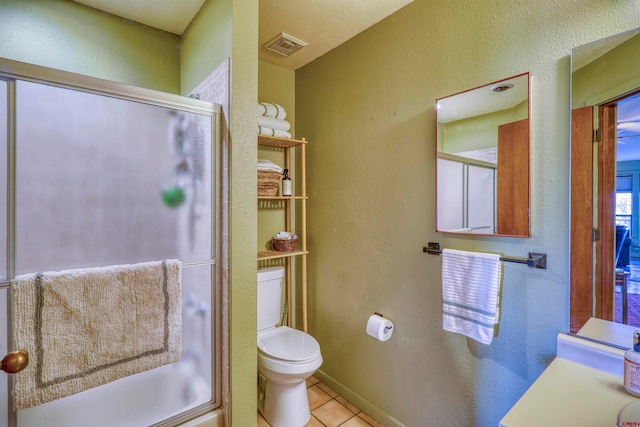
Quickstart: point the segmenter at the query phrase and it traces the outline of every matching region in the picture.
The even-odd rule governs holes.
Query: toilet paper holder
[[[374,312],[374,314],[370,315],[367,321],[365,330],[368,335],[379,341],[383,342],[388,341],[391,337],[393,333],[393,323],[390,319],[386,318],[380,313]]]
[[[388,331],[392,329],[393,328],[392,324],[391,326],[388,326],[384,328],[386,332],[387,331]],[[384,318],[385,317],[381,314],[377,312],[374,312],[374,314]]]

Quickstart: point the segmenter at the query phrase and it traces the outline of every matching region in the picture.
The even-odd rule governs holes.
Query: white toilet
[[[258,332],[257,336],[259,381],[258,394],[258,409],[272,427],[302,427],[310,420],[310,412],[305,380],[321,366],[323,360],[318,342],[310,335],[301,331],[284,326],[279,326],[281,321],[284,267],[269,267],[258,270],[257,291]]]

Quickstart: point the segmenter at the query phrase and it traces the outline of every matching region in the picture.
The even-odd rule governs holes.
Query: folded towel
[[[446,249],[442,250],[443,330],[460,333],[476,340],[484,344],[491,344],[494,332],[494,325],[499,321],[499,311],[498,302],[501,277],[501,269],[500,256],[496,254],[487,254]]]
[[[272,129],[285,131],[289,131],[291,126],[289,122],[285,120],[279,119],[272,117],[258,116],[257,120],[258,122],[258,126]]]
[[[181,263],[177,259],[136,264],[29,274],[16,277],[11,285],[15,347],[28,350],[31,364],[15,375],[14,401],[16,409],[24,409],[73,394],[128,376],[181,360]]]
[[[265,116],[272,117],[280,119],[286,119],[286,112],[283,107],[275,103],[259,102],[257,107],[257,111],[259,116]]]
[[[271,161],[266,159],[258,159],[258,163],[257,168],[258,170],[267,171],[271,171],[276,172],[283,173],[283,169],[279,166]]]
[[[290,139],[292,137],[291,133],[285,131],[268,128],[259,126],[258,129],[258,133],[264,135],[268,136],[272,136]]]

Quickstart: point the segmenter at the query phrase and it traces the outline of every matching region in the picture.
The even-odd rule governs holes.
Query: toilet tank
[[[257,278],[257,295],[258,331],[270,328],[278,325],[281,319],[282,301],[282,292],[284,272],[284,267],[267,267],[258,269]]]

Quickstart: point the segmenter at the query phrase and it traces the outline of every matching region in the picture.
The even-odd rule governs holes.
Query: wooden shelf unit
[[[284,168],[291,170],[291,149],[298,150],[300,167],[292,178],[296,181],[296,194],[289,196],[258,196],[258,201],[262,200],[284,202],[285,225],[287,231],[294,231],[292,222],[293,218],[292,211],[296,203],[300,203],[300,214],[298,230],[294,230],[298,237],[298,247],[294,252],[260,251],[257,257],[258,261],[285,259],[286,296],[289,308],[287,321],[289,326],[293,325],[292,318],[293,307],[292,300],[292,285],[293,281],[292,270],[294,257],[301,257],[301,282],[300,286],[302,306],[302,330],[307,333],[307,255],[306,210],[307,195],[306,188],[306,146],[307,142],[304,138],[300,140],[275,137],[264,135],[258,135],[258,146],[279,148],[284,150]]]
[[[282,200],[298,200],[307,199],[307,196],[258,196],[258,200],[271,200],[275,201]]]
[[[258,137],[258,144],[263,146],[267,146],[283,148],[289,148],[304,145],[308,142],[304,138],[300,140],[283,138],[270,136],[259,134]]]
[[[271,251],[262,251],[258,252],[258,261],[264,260],[275,259],[285,258],[308,254],[308,251],[301,251],[297,250],[290,252],[282,252],[270,250]]]

